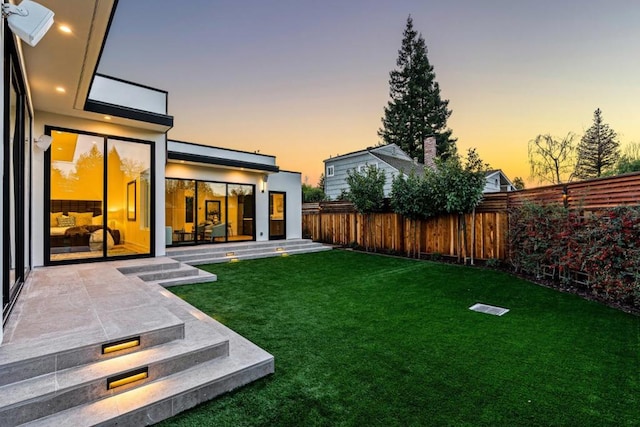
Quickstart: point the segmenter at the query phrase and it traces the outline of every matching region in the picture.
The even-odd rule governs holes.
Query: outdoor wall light
[[[52,142],[52,137],[48,135],[41,135],[40,137],[34,140],[34,143],[37,148],[44,152],[45,151],[49,148]]]
[[[562,196],[563,204],[565,209],[568,208],[568,189],[567,185],[564,185],[562,189]]]
[[[54,23],[54,13],[45,7],[31,0],[23,0],[18,6],[8,3],[2,3],[2,14],[7,20],[9,27],[13,33],[26,43],[33,47],[40,41]]]
[[[268,175],[266,174],[265,173],[262,177],[261,186],[261,192],[264,193],[265,191],[268,179]]]

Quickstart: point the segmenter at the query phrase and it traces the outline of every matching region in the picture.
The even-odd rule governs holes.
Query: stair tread
[[[66,369],[0,387],[0,411],[17,404],[31,401],[32,399],[41,398],[46,394],[58,394],[90,382],[106,378],[119,373],[173,359],[179,356],[199,350],[226,344],[229,339],[207,323],[201,322],[188,322],[185,326],[185,339],[172,341],[158,346],[80,366]]]
[[[81,405],[25,424],[29,426],[53,426],[62,425],[89,426],[107,422],[116,423],[118,418],[148,409],[148,412],[142,414],[138,424],[146,424],[155,423],[174,415],[199,403],[273,372],[273,356],[242,337],[229,330],[230,356],[209,361],[134,389],[97,401]],[[187,395],[215,382],[233,378],[236,382],[212,395],[205,392],[203,396]]]
[[[192,265],[201,265],[209,263],[221,263],[228,262],[233,258],[241,260],[256,259],[261,258],[282,256],[283,254],[292,255],[317,252],[322,251],[331,250],[331,248],[326,246],[318,246],[318,247],[299,249],[286,250],[282,252],[273,252],[242,255],[244,254],[239,254],[232,257],[219,257],[205,256],[182,262]]]

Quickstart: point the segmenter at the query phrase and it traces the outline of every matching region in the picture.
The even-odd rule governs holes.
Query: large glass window
[[[234,241],[254,240],[255,202],[253,185],[175,179],[166,179],[166,245],[176,245],[200,243],[218,243]]]
[[[2,212],[2,229],[3,233],[1,241],[2,249],[0,253],[3,268],[1,272],[2,286],[3,320],[7,317],[25,279],[30,269],[29,245],[27,241],[30,237],[28,216],[29,180],[30,145],[29,136],[30,116],[24,87],[13,41],[13,36],[5,33],[5,59],[4,92],[3,143],[0,148],[3,156],[2,193],[0,208]]]
[[[151,197],[150,188],[151,148],[150,144],[107,138],[103,136],[54,130],[51,135],[49,192],[48,239],[49,260],[53,262],[83,259],[151,254],[151,232],[150,217]]]
[[[107,242],[107,256],[116,256],[124,254],[149,254],[151,246],[150,213],[150,182],[150,145],[110,139],[107,142],[107,215],[108,219],[107,230],[112,236],[114,240],[113,245]],[[117,248],[114,241],[118,240]]]

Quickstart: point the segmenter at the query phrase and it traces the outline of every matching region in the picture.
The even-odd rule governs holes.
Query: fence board
[[[426,220],[413,221],[394,213],[358,214],[350,202],[337,201],[308,204],[303,204],[302,217],[303,235],[317,241],[343,245],[355,243],[361,246],[375,246],[377,250],[409,254],[413,252],[457,256],[460,249],[457,245],[458,235],[458,215],[444,215]],[[476,210],[475,217],[471,214],[466,215],[467,233],[467,254],[463,250],[460,254],[480,259],[496,259],[505,260],[508,256],[507,238],[509,209],[527,202],[542,204],[564,204],[563,194],[567,194],[566,201],[568,209],[591,211],[622,205],[640,205],[640,172],[618,176],[511,192],[485,194]],[[367,225],[371,224],[371,236]]]

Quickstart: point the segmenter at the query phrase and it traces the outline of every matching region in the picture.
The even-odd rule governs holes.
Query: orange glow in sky
[[[379,144],[377,132],[388,97],[388,74],[394,67],[407,16],[412,14],[415,29],[423,33],[443,98],[449,99],[453,113],[448,123],[458,141],[459,152],[473,146],[492,168],[500,168],[511,178],[522,176],[530,186],[526,144],[538,134],[547,133],[561,137],[572,131],[580,136],[591,124],[594,109],[601,108],[604,119],[619,135],[622,145],[640,141],[640,42],[640,3],[619,0],[568,2],[544,0],[532,2],[454,0],[443,2],[405,1],[379,1],[267,2],[259,1],[215,2],[196,0],[182,3],[178,14],[170,1],[138,0],[119,4],[100,65],[100,72],[169,91],[169,112],[176,120],[168,138],[274,155],[281,169],[302,172],[303,179],[315,185],[323,169],[323,159]]]

